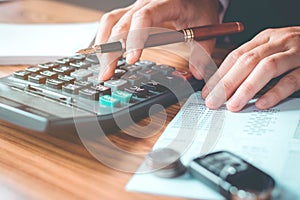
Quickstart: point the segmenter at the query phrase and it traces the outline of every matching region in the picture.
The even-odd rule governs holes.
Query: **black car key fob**
[[[275,186],[275,182],[273,178],[269,175],[254,166],[236,155],[227,151],[220,151],[212,153],[196,158],[190,163],[188,167],[189,172],[196,178],[210,187],[217,191],[221,194],[228,199],[270,199],[272,195],[272,192]]]

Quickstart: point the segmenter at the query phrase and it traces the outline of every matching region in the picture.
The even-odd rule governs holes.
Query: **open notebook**
[[[16,24],[0,23],[0,65],[17,64],[35,64],[53,60],[60,57],[69,56],[73,55],[78,50],[89,46],[92,42],[96,34],[98,24],[95,22],[88,22],[90,23],[44,24]]]

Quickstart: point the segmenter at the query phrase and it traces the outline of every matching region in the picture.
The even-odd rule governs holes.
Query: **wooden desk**
[[[107,167],[92,157],[82,145],[71,141],[65,140],[43,133],[39,133],[23,129],[2,121],[0,124],[0,179],[19,195],[29,199],[128,199],[171,199],[167,197],[127,192],[124,187],[133,174],[125,173]],[[1,22],[7,22],[24,23],[73,22],[94,21],[100,19],[101,13],[90,10],[60,3],[42,0],[43,1],[27,0],[0,3],[0,15]],[[148,139],[135,139],[126,135],[120,131],[108,137],[112,142],[124,149],[135,152],[148,152],[162,131],[158,134]],[[7,75],[26,66],[2,66],[0,70],[0,76]],[[178,110],[178,105],[173,105],[167,109],[168,117],[168,122],[174,117]],[[227,51],[216,50],[215,54],[220,62]],[[146,119],[139,122],[140,125],[147,123],[150,119]],[[132,162],[134,161],[122,159],[121,162]]]

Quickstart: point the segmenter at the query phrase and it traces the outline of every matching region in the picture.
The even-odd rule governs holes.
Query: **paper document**
[[[13,64],[35,64],[47,61],[52,61],[57,58],[67,56],[72,56],[80,49],[88,47],[95,37],[98,26],[96,22],[92,22],[88,23],[79,23],[57,24],[14,24],[0,23],[0,65]]]
[[[200,93],[195,93],[190,97],[177,115],[170,123],[153,148],[155,149],[173,146],[181,148],[185,145],[181,160],[186,167],[192,159],[206,153],[221,150],[225,150],[230,151],[240,156],[272,176],[281,189],[288,190],[284,194],[293,199],[300,198],[300,192],[299,188],[300,182],[300,98],[289,99],[274,107],[268,110],[257,110],[254,105],[250,103],[248,107],[241,112],[235,113],[228,111],[224,107],[218,110],[209,110],[202,101]],[[205,185],[191,177],[188,173],[180,177],[167,179],[157,177],[151,173],[143,173],[144,163],[126,186],[127,190],[132,191],[174,196],[196,199],[223,199],[222,196]]]

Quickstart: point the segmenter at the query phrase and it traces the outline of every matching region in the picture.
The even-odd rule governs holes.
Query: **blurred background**
[[[119,8],[127,6],[136,1],[134,0],[55,0],[57,1],[64,2],[81,6],[96,10],[104,11],[106,12],[112,10],[116,8]]]

